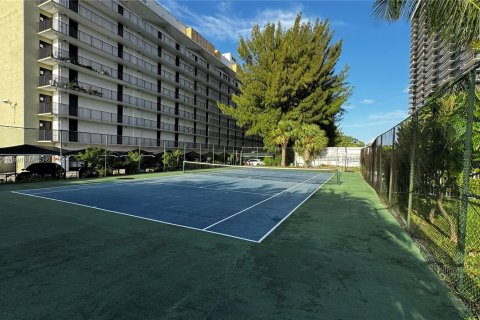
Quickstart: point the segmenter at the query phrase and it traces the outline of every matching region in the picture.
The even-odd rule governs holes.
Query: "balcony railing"
[[[39,86],[50,86],[76,91],[87,94],[106,99],[117,101],[118,97],[117,92],[112,90],[93,85],[86,83],[78,81],[70,80],[68,78],[51,75],[40,76],[39,82]],[[122,98],[120,102],[128,103],[137,106],[153,110],[157,110],[157,103],[147,100],[135,97],[125,94],[120,97]]]
[[[49,48],[44,48],[39,50],[38,57],[39,59],[50,58],[79,66],[89,70],[95,71],[101,74],[114,78],[118,78],[118,71],[115,69],[110,67],[81,56],[74,56],[68,51],[54,47]]]

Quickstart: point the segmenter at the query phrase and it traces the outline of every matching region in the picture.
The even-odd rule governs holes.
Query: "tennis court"
[[[185,162],[184,167],[185,174],[171,177],[137,180],[119,180],[108,183],[98,183],[81,186],[67,186],[16,191],[11,191],[19,194],[97,209],[107,213],[115,213],[217,234],[255,242],[261,242],[304,202],[327,182],[338,183],[338,172],[330,170],[309,170],[242,167]]]

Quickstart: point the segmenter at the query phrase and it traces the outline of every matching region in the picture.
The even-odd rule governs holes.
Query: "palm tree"
[[[299,127],[295,132],[295,141],[294,148],[297,153],[303,155],[304,161],[304,167],[308,167],[312,159],[319,155],[322,150],[328,145],[328,139],[326,136],[324,131],[320,129],[320,127],[314,124],[306,124]]]
[[[281,120],[278,124],[275,129],[271,130],[266,138],[267,145],[277,146],[281,146],[281,165],[282,167],[286,166],[286,156],[287,148],[289,143],[295,135],[295,131],[297,124],[290,120]]]
[[[388,21],[396,21],[403,17],[405,18],[412,19],[414,14],[420,15],[421,20],[425,21],[430,34],[437,33],[447,43],[451,43],[457,47],[462,47],[480,50],[480,0],[375,0],[373,6],[373,15],[378,18],[384,19]]]

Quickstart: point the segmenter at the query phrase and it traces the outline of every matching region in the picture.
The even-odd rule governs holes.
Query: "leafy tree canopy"
[[[328,141],[324,131],[320,129],[320,127],[314,124],[305,124],[298,128],[295,133],[295,141],[294,148],[297,153],[303,155],[304,163],[304,167],[308,167],[312,159],[319,155],[322,150],[327,147]]]
[[[86,162],[87,167],[99,169],[99,168],[103,168],[105,160],[105,156],[109,157],[107,156],[111,153],[100,147],[87,147],[84,151],[77,153],[79,154],[75,157],[78,159]]]
[[[334,141],[335,141],[334,145],[332,146],[341,147],[364,147],[365,143],[353,137],[345,135],[342,131],[337,131],[337,135]]]
[[[241,95],[231,97],[237,106],[229,106],[219,103],[219,108],[225,113],[234,117],[238,125],[247,129],[247,135],[259,134],[263,136],[265,144],[271,147],[276,140],[271,137],[281,121],[291,121],[299,126],[303,124],[316,124],[320,126],[331,126],[343,111],[341,107],[351,93],[351,88],[346,82],[348,68],[346,67],[339,72],[335,70],[341,51],[342,41],[332,43],[332,34],[328,21],[302,22],[302,16],[298,13],[294,25],[289,29],[284,30],[280,24],[268,24],[262,29],[257,25],[253,27],[250,38],[241,38],[238,49],[239,56],[243,62],[239,67],[237,74],[240,84]],[[281,143],[283,149],[287,145]]]

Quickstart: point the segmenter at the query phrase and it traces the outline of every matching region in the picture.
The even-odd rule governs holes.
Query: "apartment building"
[[[411,36],[410,65],[409,108],[411,112],[427,103],[427,98],[443,84],[457,76],[474,65],[474,63],[480,59],[480,53],[475,53],[469,50],[459,50],[450,45],[443,43],[438,35],[429,35],[426,28],[426,25],[419,16],[420,9],[418,6],[414,16],[411,22]]]
[[[231,117],[223,115],[217,106],[217,101],[234,106],[231,95],[238,92],[238,83],[235,76],[236,62],[230,54],[221,54],[212,44],[193,29],[184,25],[154,0],[100,0],[94,1],[72,0],[1,0],[0,5],[0,34],[3,44],[0,48],[0,97],[5,103],[0,105],[0,126],[12,126],[26,128],[39,128],[34,135],[28,130],[20,130],[0,142],[1,146],[24,144],[48,146],[61,146],[65,149],[76,150],[87,146],[107,143],[112,150],[125,151],[138,147],[151,151],[176,148],[234,148],[262,146],[261,137],[247,137]]]

